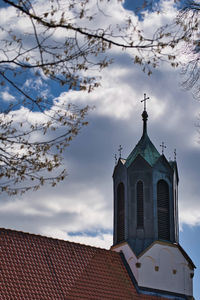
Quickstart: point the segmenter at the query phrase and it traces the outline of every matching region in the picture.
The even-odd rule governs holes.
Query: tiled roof
[[[99,299],[110,299],[115,300],[120,299],[127,300],[131,299],[138,300],[155,300],[159,298],[154,296],[138,294],[121,258],[120,254],[112,251],[79,244],[16,231],[12,230],[0,229],[0,300],[48,300]]]

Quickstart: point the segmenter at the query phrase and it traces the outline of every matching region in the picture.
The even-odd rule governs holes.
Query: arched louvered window
[[[158,239],[169,240],[170,238],[170,225],[169,206],[169,188],[167,182],[163,180],[159,180],[157,184],[157,205],[158,225]]]
[[[124,241],[125,235],[125,213],[124,196],[124,187],[123,183],[121,183],[118,185],[117,192],[117,242],[119,242]]]
[[[137,192],[137,227],[143,227],[144,225],[144,204],[143,187],[143,183],[144,182],[141,181],[137,182],[137,190],[136,188]]]

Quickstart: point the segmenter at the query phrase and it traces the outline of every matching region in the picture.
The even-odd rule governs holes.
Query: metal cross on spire
[[[117,163],[117,157],[116,153],[114,157],[115,159],[115,166]]]
[[[162,156],[164,154],[164,150],[166,147],[163,141],[162,144],[160,146],[162,149]]]
[[[140,101],[143,102],[144,102],[144,111],[146,111],[146,100],[150,99],[148,96],[147,98],[145,92],[144,95],[144,99]]]
[[[122,149],[123,149],[121,145],[119,145],[119,150],[118,148],[119,154],[119,158],[121,158],[121,153]]]
[[[174,149],[174,161],[176,161],[176,158],[177,154],[176,149]]]

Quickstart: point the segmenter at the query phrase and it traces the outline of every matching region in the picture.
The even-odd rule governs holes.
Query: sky
[[[0,215],[0,227],[14,229],[63,239],[87,244],[109,249],[112,244],[113,216],[113,190],[112,175],[115,164],[115,154],[119,157],[119,145],[123,146],[122,157],[126,159],[142,135],[142,121],[141,114],[144,108],[141,102],[145,92],[150,98],[147,103],[148,119],[148,133],[157,150],[161,152],[160,144],[164,141],[166,145],[165,154],[167,159],[174,159],[174,149],[176,149],[179,175],[179,209],[180,243],[189,255],[197,267],[194,279],[194,296],[196,300],[200,299],[199,283],[200,279],[200,204],[199,200],[200,190],[199,180],[200,160],[200,134],[197,127],[200,109],[200,102],[192,97],[191,91],[185,91],[181,86],[181,79],[180,70],[174,70],[167,63],[163,63],[149,76],[142,72],[141,68],[133,64],[130,53],[117,49],[113,49],[110,54],[114,59],[114,63],[101,72],[101,86],[90,94],[80,91],[69,91],[63,87],[61,91],[56,87],[48,87],[46,81],[40,82],[33,76],[27,79],[29,86],[33,86],[39,91],[49,93],[51,98],[60,101],[72,102],[78,105],[84,105],[88,104],[96,107],[90,111],[87,118],[89,125],[83,128],[79,134],[65,151],[63,164],[67,169],[68,175],[66,179],[55,188],[45,186],[36,192],[28,192],[22,196],[9,197],[1,194]],[[173,17],[177,13],[169,1],[165,1],[164,13],[158,16],[154,13],[146,11],[143,26],[149,32]],[[121,18],[121,14],[127,13],[123,7],[117,6],[111,1],[106,12],[111,23],[118,22]],[[1,87],[0,93],[2,106],[17,97],[9,87]],[[131,9],[129,0],[125,7]],[[22,25],[21,30],[25,30]]]

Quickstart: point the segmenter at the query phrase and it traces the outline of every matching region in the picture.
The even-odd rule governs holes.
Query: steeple
[[[146,110],[144,110],[142,114],[143,124],[143,135],[146,135],[147,133],[147,125],[148,115]]]
[[[114,233],[112,250],[123,253],[126,260],[137,282],[139,287],[143,287],[147,291],[152,289],[157,291],[162,290],[166,292],[170,292],[170,297],[178,299],[182,294],[185,299],[192,299],[192,281],[195,266],[189,257],[179,245],[178,210],[178,173],[176,161],[176,151],[174,151],[174,161],[168,161],[164,155],[165,143],[161,142],[161,155],[151,141],[147,133],[147,122],[148,116],[146,108],[146,100],[148,99],[144,93],[144,99],[140,101],[144,103],[144,109],[142,114],[143,126],[142,136],[137,144],[129,155],[127,159],[122,159],[121,155],[114,169],[113,177],[114,193]],[[175,293],[175,297],[171,296]]]
[[[147,134],[147,125],[148,115],[146,109],[146,100],[150,99],[149,98],[148,96],[147,98],[145,93],[144,95],[144,99],[140,101],[143,102],[144,102],[144,110],[142,114],[143,124],[143,135]]]
[[[114,245],[122,242],[126,240],[137,256],[152,243],[157,240],[167,241],[171,243],[178,242],[178,220],[177,197],[178,175],[176,162],[168,162],[164,155],[161,155],[151,141],[147,133],[147,123],[148,115],[146,109],[146,100],[150,98],[144,94],[144,99],[140,101],[144,103],[144,109],[142,114],[143,126],[142,136],[137,144],[129,155],[127,159],[119,159],[118,163],[115,167],[113,175],[114,187]]]
[[[143,133],[141,138],[135,147],[126,160],[126,167],[128,167],[132,164],[135,159],[139,154],[152,166],[154,165],[157,160],[160,156],[160,154],[156,148],[151,141],[147,133],[147,123],[148,115],[146,109],[146,105],[144,105],[144,110],[142,114],[143,126]],[[146,94],[144,94],[144,99],[146,100],[150,98],[146,98]],[[145,100],[140,100],[143,101]]]

